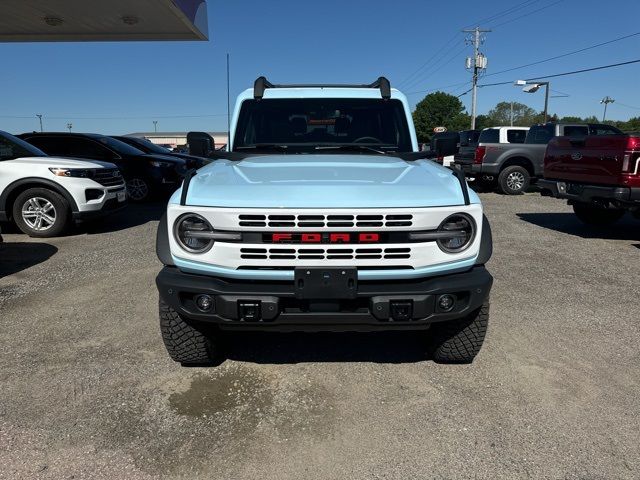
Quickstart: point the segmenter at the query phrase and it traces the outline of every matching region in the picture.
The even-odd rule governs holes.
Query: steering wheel
[[[365,143],[365,141],[367,141],[366,143],[377,143],[379,144],[383,142],[379,139],[375,137],[369,136],[364,136],[356,139],[351,143]]]

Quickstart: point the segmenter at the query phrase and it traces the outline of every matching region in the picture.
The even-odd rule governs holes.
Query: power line
[[[469,25],[462,27],[464,29],[508,15],[520,9],[531,5],[540,1],[541,0],[526,0],[526,1],[499,12],[491,16],[482,19]],[[412,83],[415,79],[414,76],[420,72],[426,67],[444,50],[457,38],[457,32],[448,40],[425,62],[421,65],[413,72],[398,83],[398,87],[404,84],[412,78],[413,78]],[[459,42],[456,42],[449,51],[453,49]]]
[[[459,59],[460,54],[466,50],[466,45],[463,45],[462,49],[458,50],[452,55],[448,57],[444,56],[431,66],[431,68],[438,67],[433,70],[429,69],[422,73],[428,73],[425,75],[415,79],[404,86],[407,89],[416,87],[420,83],[424,82],[424,81],[432,76],[454,60]],[[462,40],[453,46],[454,47],[464,42]],[[440,64],[443,60],[445,63]]]
[[[556,74],[541,76],[537,76],[530,78],[524,80],[528,81],[533,81],[564,76],[571,75],[610,68],[632,64],[639,63],[640,59],[634,60],[601,66],[589,68]],[[512,84],[513,80],[509,81],[499,82],[488,84],[477,85],[480,87],[496,86],[501,85]]]
[[[520,16],[506,21],[496,25],[494,25],[488,28],[494,29],[520,19],[534,14],[538,12],[560,3],[565,0],[558,0],[554,2]]]
[[[68,115],[66,116],[51,116],[43,115],[43,118],[54,120],[108,120],[149,119],[166,118],[164,119],[183,118],[202,118],[226,116],[228,114],[223,114],[192,115],[160,115],[138,116],[100,116],[92,117]],[[7,115],[0,115],[0,118],[23,119],[30,119],[35,118],[33,115],[29,116]]]
[[[456,87],[464,86],[468,85],[472,82],[471,81],[468,81],[464,82],[443,86],[433,88],[425,90],[416,91],[410,92],[405,93],[407,96],[416,94],[427,93],[436,91],[440,91],[451,88]],[[456,89],[453,90],[457,90],[457,88]]]
[[[554,60],[589,50],[595,48],[613,43],[629,38],[640,35],[640,32],[637,32],[607,41],[586,47],[559,55],[520,66],[514,67],[500,71],[487,74],[484,76],[492,76],[539,64]]]

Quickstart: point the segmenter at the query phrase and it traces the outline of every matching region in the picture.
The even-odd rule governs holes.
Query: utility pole
[[[40,128],[40,132],[43,132],[42,114],[36,114],[36,118],[37,117],[39,118]]]
[[[228,125],[227,134],[228,132],[227,143],[229,142],[230,136],[230,75],[229,56],[229,52],[226,55],[226,70],[227,92],[227,121]],[[227,152],[229,149],[227,147]]]
[[[154,132],[157,133],[157,125],[158,121],[156,120],[153,121],[154,127]]]
[[[467,56],[466,65],[467,69],[473,69],[472,84],[472,101],[471,124],[471,130],[475,129],[476,119],[477,89],[477,83],[479,75],[479,71],[486,69],[487,65],[487,59],[483,54],[479,52],[479,48],[483,40],[480,34],[490,32],[491,30],[480,29],[480,27],[475,27],[474,29],[469,30],[467,29],[462,32],[473,34],[466,41],[474,46],[474,54],[472,59]]]
[[[513,107],[514,102],[512,100],[510,103],[510,126],[513,126],[513,120],[514,116]]]
[[[608,96],[606,96],[599,102],[602,104],[604,104],[604,111],[602,121],[604,122],[606,117],[607,107],[609,103],[614,103],[615,101],[616,100]]]

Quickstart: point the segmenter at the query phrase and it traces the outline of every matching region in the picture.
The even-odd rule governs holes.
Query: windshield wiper
[[[241,146],[235,147],[235,150],[268,150],[287,151],[289,145],[274,144],[270,144],[264,143],[266,144],[258,144]]]
[[[371,146],[355,144],[345,144],[343,145],[317,146],[315,148],[315,150],[339,150],[362,151],[373,152],[379,154],[385,154],[388,152],[373,147]]]

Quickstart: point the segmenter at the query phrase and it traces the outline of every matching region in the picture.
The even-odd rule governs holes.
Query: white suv
[[[5,132],[0,131],[0,221],[12,220],[21,231],[33,237],[52,237],[62,234],[72,221],[79,221],[105,215],[123,208],[126,203],[126,193],[125,184],[121,174],[115,165],[104,162],[51,157],[28,143]]]

